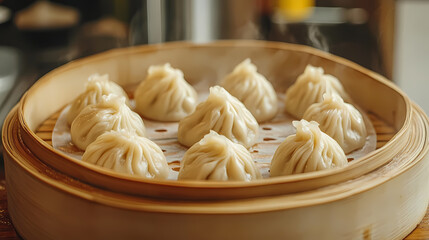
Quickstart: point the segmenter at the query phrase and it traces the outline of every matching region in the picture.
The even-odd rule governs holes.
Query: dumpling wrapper
[[[72,142],[79,148],[83,150],[99,136],[104,133],[113,130],[118,131],[122,129],[133,132],[140,136],[145,136],[145,128],[144,123],[140,116],[129,108],[125,103],[125,98],[114,95],[102,96],[102,97],[99,103],[85,107],[79,114],[72,123],[70,131]]]
[[[199,104],[194,112],[179,122],[178,133],[178,141],[182,144],[189,147],[196,143],[212,130],[220,134],[225,136],[232,141],[241,144],[247,148],[249,148],[255,144],[259,133],[259,126],[256,120],[246,107],[236,98],[229,94],[226,90],[219,86],[210,87],[210,93],[206,101]]]
[[[280,145],[275,152],[271,162],[270,170],[270,174],[272,177],[317,171],[327,169],[344,166],[348,164],[348,161],[344,152],[338,143],[329,136],[320,130],[317,123],[313,121],[309,122],[305,120],[292,122],[296,129],[296,134],[288,136]]]
[[[73,102],[67,115],[67,123],[70,125],[76,117],[86,106],[98,103],[102,96],[106,96],[110,94],[115,94],[119,96],[122,96],[126,98],[126,102],[128,105],[128,97],[126,93],[119,85],[114,82],[109,80],[108,74],[101,75],[95,74],[90,76],[86,85],[86,90],[76,98]]]
[[[160,66],[151,66],[148,70],[148,76],[139,85],[134,94],[136,103],[136,112],[147,118],[160,121],[179,121],[194,111],[197,104],[197,94],[193,87],[188,83],[187,83],[181,70],[173,68],[168,63]]]
[[[226,89],[229,93],[239,99],[253,115],[258,122],[263,122],[272,119],[276,114],[278,109],[277,96],[272,85],[264,76],[257,72],[257,69],[255,65],[251,63],[250,59],[246,59],[238,65],[235,68],[229,75],[224,78],[220,85]]]
[[[166,179],[169,174],[169,167],[165,157],[160,147],[150,140],[127,131],[122,130],[120,131],[112,131],[104,133],[98,137],[95,141],[88,145],[85,152],[82,157],[82,161],[88,162],[99,166],[113,170],[116,172],[137,176],[149,179]]]
[[[363,117],[359,111],[352,105],[344,102],[340,96],[336,94],[324,94],[322,102],[313,104],[305,112],[303,118],[309,121],[315,121],[319,123],[319,128],[325,133],[337,141],[344,151],[345,153],[349,153],[364,146],[366,141],[367,131]]]
[[[213,131],[211,131],[206,136],[187,150],[181,162],[181,168],[178,176],[178,180],[202,180],[225,181],[249,181],[262,178],[261,173],[252,159],[250,152],[245,147],[240,144],[234,143],[224,136],[220,135]]]
[[[338,79],[331,75],[325,74],[323,68],[319,67],[314,67],[308,64],[304,72],[304,73],[299,76],[294,84],[287,89],[285,96],[285,111],[299,119],[302,118],[304,113],[311,104],[321,102],[325,93],[331,94],[336,93],[346,100],[348,100],[348,97],[341,84]]]

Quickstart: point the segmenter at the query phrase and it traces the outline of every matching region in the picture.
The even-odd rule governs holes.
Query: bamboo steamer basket
[[[307,47],[282,43],[255,41],[222,41],[203,45],[180,42],[113,50],[70,63],[45,75],[26,93],[18,105],[13,109],[4,123],[3,134],[8,201],[11,218],[18,232],[26,239],[174,239],[286,239],[401,239],[411,232],[424,216],[429,201],[428,176],[428,120],[426,115],[397,87],[379,75],[341,58]],[[53,149],[50,137],[58,112],[84,90],[84,83],[88,76],[96,72],[109,74],[111,79],[124,86],[134,86],[144,78],[148,66],[168,62],[184,71],[186,79],[195,85],[204,80],[214,82],[232,70],[235,65],[246,57],[250,57],[260,72],[270,80],[278,91],[284,91],[309,64],[323,67],[327,73],[337,76],[353,100],[369,115],[377,133],[377,150],[351,162],[344,168],[260,180],[248,183],[238,182],[173,181],[145,180],[117,173],[79,161]]]

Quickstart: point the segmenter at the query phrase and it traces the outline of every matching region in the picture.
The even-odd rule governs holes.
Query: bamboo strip
[[[187,43],[174,43],[115,50],[72,62],[45,75],[25,94],[18,107],[10,113],[3,126],[3,139],[9,208],[12,219],[19,233],[26,239],[238,239],[400,239],[406,236],[424,216],[429,200],[428,120],[425,114],[416,106],[395,85],[378,75],[344,59],[306,47],[288,44],[256,41],[222,41],[203,45]],[[185,77],[194,85],[206,80],[213,84],[245,57],[250,57],[262,73],[273,83],[277,90],[286,89],[304,68],[307,63],[324,67],[327,73],[338,76],[354,101],[367,112],[376,129],[378,139],[377,150],[339,169],[260,180],[249,183],[235,182],[193,182],[142,180],[118,174],[72,159],[53,149],[50,134],[60,110],[82,91],[87,77],[95,72],[110,74],[111,78],[125,87],[134,85],[143,79],[148,66],[168,61],[185,72]]]
[[[382,77],[346,60],[306,47],[288,44],[251,41],[227,41],[201,45],[183,43],[172,43],[159,46],[143,46],[130,49],[118,49],[76,61],[50,72],[37,82],[25,95],[21,101],[18,111],[22,139],[28,148],[47,165],[77,179],[117,192],[169,199],[234,199],[293,193],[315,189],[359,177],[387,163],[408,143],[411,120],[410,101],[398,88]],[[384,134],[377,144],[378,150],[339,169],[266,179],[249,183],[225,182],[206,182],[156,181],[140,179],[108,171],[102,168],[73,159],[54,150],[48,141],[51,141],[48,132],[39,131],[36,135],[35,130],[43,123],[52,124],[56,121],[48,118],[53,115],[57,116],[60,110],[82,91],[87,77],[95,72],[110,74],[111,79],[125,86],[135,85],[142,79],[148,66],[152,64],[163,63],[167,61],[184,71],[187,79],[196,85],[200,81],[207,81],[212,85],[223,75],[231,71],[233,66],[245,57],[250,57],[262,73],[273,83],[277,90],[285,89],[302,71],[307,63],[324,67],[327,73],[339,76],[344,86],[356,103],[370,114],[374,122],[381,124],[378,128],[378,134]],[[210,62],[204,61],[210,55]],[[58,91],[58,89],[67,89],[67,91]],[[182,57],[192,55],[192,58]]]
[[[19,138],[20,130],[15,110],[7,119],[4,126],[4,135],[6,178],[11,218],[18,232],[26,239],[142,239],[187,239],[191,238],[204,239],[377,239],[401,239],[407,235],[424,216],[429,197],[427,186],[429,182],[428,133],[429,124],[426,116],[420,111],[415,111],[410,132],[420,141],[411,141],[397,156],[393,162],[362,177],[336,185],[305,192],[261,198],[220,201],[195,201],[187,202],[171,200],[159,200],[121,194],[88,185],[67,176],[45,165],[28,150]]]

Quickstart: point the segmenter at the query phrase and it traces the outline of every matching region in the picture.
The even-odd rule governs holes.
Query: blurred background
[[[7,113],[17,103],[24,91],[30,87],[38,78],[52,69],[73,60],[114,48],[182,40],[204,43],[219,39],[254,39],[304,44],[344,57],[385,76],[393,81],[403,89],[429,113],[429,100],[426,93],[429,83],[424,70],[429,66],[425,58],[429,53],[429,31],[427,23],[429,19],[429,1],[419,0],[328,0],[321,1],[309,0],[88,0],[0,0],[0,125]]]

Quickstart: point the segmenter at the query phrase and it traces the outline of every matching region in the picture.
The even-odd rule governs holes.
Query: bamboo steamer
[[[254,41],[222,41],[204,45],[185,43],[173,43],[114,50],[70,63],[45,75],[30,89],[6,119],[3,129],[3,138],[9,209],[13,223],[20,234],[27,239],[131,239],[138,238],[161,239],[286,239],[402,239],[423,219],[429,201],[428,176],[428,120],[425,114],[394,85],[380,76],[344,59],[307,47],[281,43]],[[233,69],[234,65],[249,56],[259,69],[273,84],[277,90],[285,90],[303,70],[307,63],[324,67],[326,72],[338,77],[351,97],[370,117],[376,129],[378,141],[376,150],[340,169],[259,180],[249,183],[236,182],[168,181],[144,180],[112,172],[71,158],[53,149],[49,141],[49,135],[39,129],[55,121],[55,114],[84,90],[84,82],[93,72],[108,73],[113,80],[124,86],[132,86],[142,80],[149,65],[168,62],[184,71],[186,79],[195,85],[204,80],[215,82]]]

